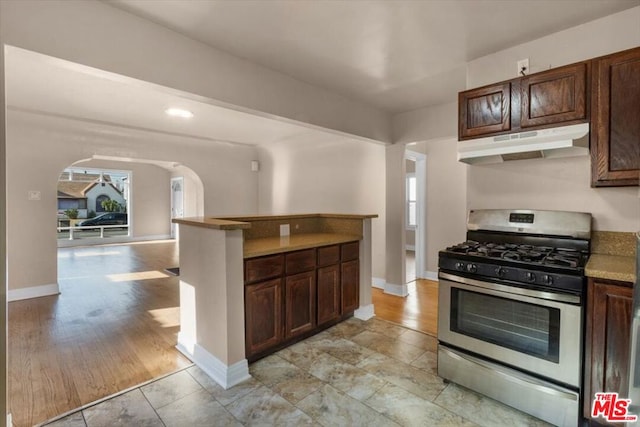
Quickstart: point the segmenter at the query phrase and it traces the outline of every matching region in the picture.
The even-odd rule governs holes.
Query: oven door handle
[[[481,281],[465,277],[454,275],[448,273],[440,272],[439,277],[453,282],[457,282],[485,289],[532,297],[552,301],[562,302],[576,305],[581,303],[581,297],[576,295],[565,294],[553,292],[547,292],[530,289],[522,288],[515,286],[504,285],[492,282]]]
[[[465,362],[471,364],[476,367],[491,372],[489,373],[497,374],[509,381],[519,384],[526,387],[535,389],[542,392],[568,400],[577,400],[578,396],[574,393],[570,393],[557,388],[553,388],[548,384],[540,382],[535,382],[535,379],[518,375],[516,371],[507,372],[503,372],[496,368],[487,366],[480,360],[468,355],[463,357],[453,350],[440,346],[439,351],[446,352],[448,356],[461,362]]]

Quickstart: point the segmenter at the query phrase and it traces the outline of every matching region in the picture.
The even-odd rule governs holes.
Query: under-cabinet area
[[[245,279],[245,331],[247,360],[252,361],[300,339],[307,337],[352,315],[359,304],[359,242],[351,242],[260,257],[246,259],[244,263]]]

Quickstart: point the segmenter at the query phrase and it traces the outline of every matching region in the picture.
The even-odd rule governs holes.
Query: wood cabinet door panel
[[[587,84],[587,62],[559,68],[520,79],[521,114],[520,119],[520,126],[524,128],[587,119]]]
[[[510,107],[511,99],[511,86],[509,82],[500,84],[462,92],[459,95],[459,139],[474,137],[494,133],[507,131],[511,129]]]
[[[317,324],[320,325],[338,319],[341,314],[341,302],[340,297],[341,293],[340,278],[340,268],[339,264],[319,268],[317,274]]]
[[[294,274],[301,272],[313,270],[316,265],[316,249],[308,249],[306,250],[291,252],[286,254],[286,265],[285,270],[287,275]]]
[[[287,276],[285,280],[285,338],[289,338],[311,330],[316,327],[316,292],[315,271],[311,271],[291,276]]]
[[[351,261],[343,262],[341,265],[341,277],[342,299],[342,313],[343,315],[354,312],[359,306],[359,264],[358,260],[353,260]]]
[[[282,279],[276,279],[271,281],[245,286],[245,332],[246,350],[247,356],[258,353],[280,343],[283,337],[282,324]]]
[[[584,415],[588,417],[590,404],[596,392],[617,392],[626,397],[628,382],[629,352],[632,312],[633,289],[629,283],[626,287],[622,281],[618,284],[591,279],[589,283],[588,300],[589,311],[587,319],[586,357],[587,369],[591,370],[585,377],[585,386],[586,390],[585,399]]]
[[[640,185],[640,47],[628,51],[595,60],[594,67],[595,71],[593,105],[594,117],[591,130],[592,186],[621,185]]]
[[[245,262],[245,283],[251,283],[261,281],[280,276],[283,272],[284,266],[284,256],[280,254],[278,255],[274,255],[256,258],[247,259]]]

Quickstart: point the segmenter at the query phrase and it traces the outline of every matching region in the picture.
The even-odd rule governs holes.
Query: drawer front
[[[286,264],[285,271],[287,275],[294,274],[301,272],[312,270],[316,267],[316,249],[308,249],[300,251],[288,253],[286,254],[285,263]]]
[[[355,260],[359,259],[359,242],[355,241],[357,242],[346,243],[341,246],[341,259],[343,262],[346,261]]]
[[[283,274],[284,264],[284,256],[281,254],[263,257],[248,259],[245,262],[245,284],[281,276]]]
[[[332,246],[322,247],[318,248],[317,259],[317,265],[320,267],[336,264],[340,262],[340,245],[334,245]]]

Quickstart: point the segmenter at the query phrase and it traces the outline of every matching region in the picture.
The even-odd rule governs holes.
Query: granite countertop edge
[[[601,254],[592,254],[589,259],[585,267],[585,274],[587,277],[611,280],[634,283],[636,282],[636,259],[632,256],[628,256]]]

